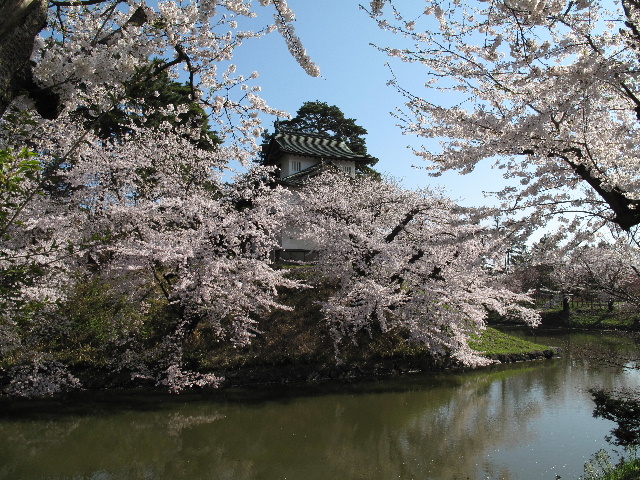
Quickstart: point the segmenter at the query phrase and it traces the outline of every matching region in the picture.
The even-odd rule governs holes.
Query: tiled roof
[[[278,132],[274,137],[269,147],[268,157],[277,156],[282,153],[287,153],[329,159],[360,160],[368,161],[373,160],[371,156],[357,154],[351,151],[350,149],[342,139],[325,135],[301,133],[297,132]],[[273,151],[275,146],[278,151]]]

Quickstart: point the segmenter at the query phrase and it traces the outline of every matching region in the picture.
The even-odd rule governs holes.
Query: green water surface
[[[213,393],[171,396],[127,393],[95,393],[54,400],[0,404],[0,479],[23,480],[49,479],[98,480],[150,479],[159,480],[383,479],[557,479],[578,479],[585,461],[600,448],[611,449],[604,438],[614,424],[593,417],[588,387],[639,387],[639,372],[607,367],[574,357],[566,349],[562,358],[486,368],[468,372],[408,375],[392,378],[345,383],[222,390]],[[579,346],[593,341],[609,345],[634,347],[634,339],[600,334],[536,335],[535,342],[551,345]]]

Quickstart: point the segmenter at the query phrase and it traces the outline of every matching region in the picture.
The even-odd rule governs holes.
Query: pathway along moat
[[[570,349],[592,341],[611,349],[637,347],[632,337],[587,333],[553,334],[537,331],[534,341],[549,345],[571,347],[561,358],[499,366],[470,372],[408,375],[391,379],[302,386],[283,386],[253,390],[229,389],[206,395],[161,396],[126,394],[93,394],[79,402],[41,401],[2,406],[0,414],[0,479],[147,480],[259,480],[489,479],[576,479],[582,474],[584,462],[600,448],[613,449],[604,439],[614,423],[592,417],[593,404],[586,390],[591,387],[640,387],[640,373],[615,369],[575,358]]]

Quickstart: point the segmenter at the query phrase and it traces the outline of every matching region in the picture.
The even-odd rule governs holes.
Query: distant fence
[[[317,261],[318,257],[318,251],[302,250],[301,249],[295,250],[291,249],[289,250],[275,250],[272,254],[272,261],[279,262],[291,262],[304,263]]]
[[[604,310],[609,311],[613,310],[613,301],[596,294],[575,294],[544,290],[536,290],[533,296],[536,308],[545,310],[557,308],[563,308],[563,304],[571,310],[588,310],[595,311]]]

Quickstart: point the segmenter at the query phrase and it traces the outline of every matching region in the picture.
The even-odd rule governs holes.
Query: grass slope
[[[547,346],[533,343],[513,336],[495,329],[490,326],[480,334],[475,336],[470,345],[475,351],[480,352],[487,356],[492,357],[502,355],[527,355],[538,352],[542,352],[550,348]]]

